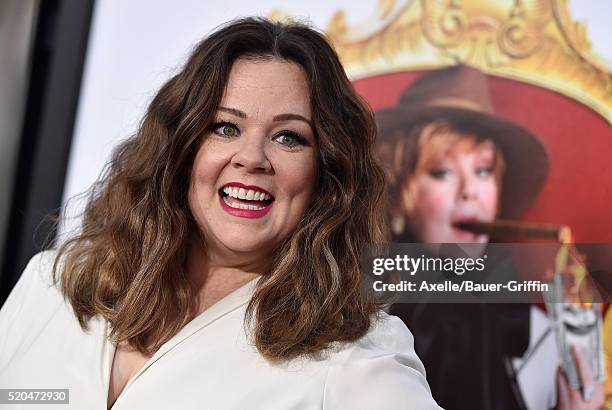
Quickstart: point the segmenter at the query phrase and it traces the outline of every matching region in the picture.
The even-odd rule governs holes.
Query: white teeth
[[[242,188],[227,186],[223,188],[223,192],[230,197],[246,200],[262,201],[271,199],[271,196],[262,192],[250,189],[248,190]]]
[[[250,210],[260,210],[266,207],[264,206],[259,206],[247,204],[236,202],[230,200],[229,197],[224,197],[223,199],[225,203],[229,206],[233,208],[239,209]]]

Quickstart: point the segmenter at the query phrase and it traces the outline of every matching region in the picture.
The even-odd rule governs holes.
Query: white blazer
[[[113,406],[113,410],[222,409],[348,409],[352,410],[439,409],[432,397],[425,376],[425,371],[413,348],[413,336],[399,318],[384,314],[359,341],[338,346],[320,360],[296,359],[277,366],[267,362],[248,341],[243,322],[246,307],[256,284],[254,280],[230,294],[196,317],[160,348],[136,375],[130,380]],[[70,306],[51,283],[51,269],[56,253],[50,250],[37,255],[32,259],[0,312],[0,389],[69,389],[69,405],[52,405],[52,409],[106,410],[109,381],[115,347],[108,339],[108,323],[100,317],[92,318],[89,332],[82,331]],[[31,404],[0,405],[2,409],[31,409],[41,407]]]

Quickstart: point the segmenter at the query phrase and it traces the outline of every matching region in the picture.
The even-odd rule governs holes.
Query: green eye
[[[211,125],[210,130],[216,134],[225,137],[234,137],[239,135],[239,130],[237,125],[229,122],[224,121],[222,122],[218,122]]]
[[[292,131],[283,131],[275,136],[273,139],[280,144],[288,147],[292,148],[298,145],[307,145],[306,139],[300,135]]]
[[[275,139],[280,143],[284,145],[288,145],[290,146],[295,144],[295,141],[291,136],[284,134],[280,136]]]
[[[492,175],[493,171],[492,168],[478,168],[476,172],[477,176],[482,177],[487,177],[491,175]]]
[[[232,126],[226,125],[221,128],[223,134],[229,136],[233,136],[237,134],[237,130]]]

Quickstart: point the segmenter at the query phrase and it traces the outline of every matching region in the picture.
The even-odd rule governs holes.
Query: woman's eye
[[[292,148],[298,145],[307,145],[306,139],[300,135],[294,132],[288,131],[283,131],[274,137],[273,139],[280,144],[288,147]]]
[[[215,133],[223,137],[234,137],[240,134],[237,125],[229,122],[219,122],[214,124],[209,128]]]
[[[479,177],[488,177],[492,175],[493,171],[494,170],[490,167],[481,167],[476,170],[476,175]]]
[[[442,168],[438,169],[433,169],[428,172],[431,177],[435,179],[442,180],[448,176],[450,172],[448,169],[445,169]]]

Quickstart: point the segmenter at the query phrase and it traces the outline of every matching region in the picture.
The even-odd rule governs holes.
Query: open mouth
[[[471,237],[475,238],[477,235],[474,231],[469,228],[470,223],[478,222],[478,218],[461,218],[453,221],[451,225],[455,232],[465,237]]]
[[[269,206],[274,201],[274,197],[266,191],[260,189],[248,187],[240,187],[233,185],[226,185],[219,190],[219,194],[223,200],[224,204],[233,209],[257,211],[262,210]]]
[[[451,224],[455,227],[461,229],[473,222],[479,222],[478,218],[474,217],[462,217],[464,218],[459,218],[452,220]]]

